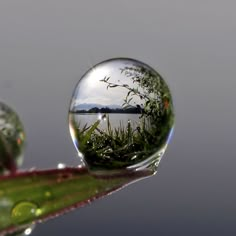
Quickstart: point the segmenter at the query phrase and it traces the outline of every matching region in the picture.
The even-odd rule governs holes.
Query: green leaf
[[[104,196],[138,179],[148,176],[152,174],[150,171],[142,171],[136,172],[126,171],[118,174],[114,173],[109,175],[100,173],[90,174],[86,168],[66,168],[64,169],[59,169],[42,171],[24,172],[15,175],[1,176],[0,179],[0,235],[18,230],[25,227],[33,222],[39,222],[57,216],[74,209],[85,205],[96,199]]]
[[[96,129],[100,123],[100,120],[99,120],[95,122],[89,129],[85,135],[82,141],[81,140],[81,145],[80,143],[82,150],[84,146],[90,138],[92,134]]]

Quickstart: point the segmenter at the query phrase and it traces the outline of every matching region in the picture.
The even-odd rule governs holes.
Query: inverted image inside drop
[[[23,160],[23,156],[25,140],[25,134],[23,125],[20,119],[15,111],[3,102],[0,102],[0,174],[7,172],[16,172],[17,167],[21,166]]]
[[[140,163],[151,157],[157,162],[166,145],[171,130],[173,126],[173,108],[171,96],[167,85],[158,73],[146,64],[135,60],[118,58],[109,60],[101,63],[90,69],[81,79],[77,85],[72,98],[69,115],[70,129],[73,141],[77,149],[90,169],[117,169],[135,166]]]

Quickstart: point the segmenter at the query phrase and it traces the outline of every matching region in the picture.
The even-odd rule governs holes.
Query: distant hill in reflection
[[[71,112],[76,113],[116,113],[141,114],[142,112],[142,108],[138,105],[135,107],[131,106],[124,108],[118,105],[108,105],[92,104],[80,104],[74,108]]]
[[[80,104],[74,107],[73,110],[77,111],[80,110],[87,110],[87,111],[91,109],[96,107],[100,109],[106,107],[112,109],[117,109],[117,108],[121,109],[123,108],[119,105],[113,104],[109,105],[105,105],[92,103],[84,103]]]

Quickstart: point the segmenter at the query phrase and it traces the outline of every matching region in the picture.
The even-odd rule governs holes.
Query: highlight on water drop
[[[7,233],[5,236],[26,236],[31,235],[35,227],[35,223],[33,223],[21,229],[19,229],[11,233]]]
[[[71,101],[69,112],[69,124],[71,136],[79,155],[91,171],[102,170],[114,170],[129,169],[156,168],[167,147],[174,125],[174,112],[172,99],[170,91],[166,83],[159,73],[145,63],[133,59],[123,58],[115,58],[99,63],[86,72],[79,81],[74,91]]]
[[[26,235],[24,236],[30,235],[33,231],[35,227],[35,224],[31,224],[31,225],[24,229],[23,234],[21,235]]]

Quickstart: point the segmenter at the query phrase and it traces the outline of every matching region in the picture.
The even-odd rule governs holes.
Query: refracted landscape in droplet
[[[91,170],[110,170],[131,168],[135,169],[150,168],[156,168],[165,150],[172,132],[174,123],[174,117],[172,100],[170,92],[167,85],[161,76],[154,69],[143,63],[132,59],[118,58],[105,61],[96,65],[87,72],[80,80],[75,89],[71,102],[69,116],[70,132],[75,146],[83,160]]]
[[[25,141],[25,136],[23,126],[17,114],[9,107],[5,104],[1,102],[0,103],[0,174],[7,171],[13,172],[22,164],[23,158],[24,145]]]

